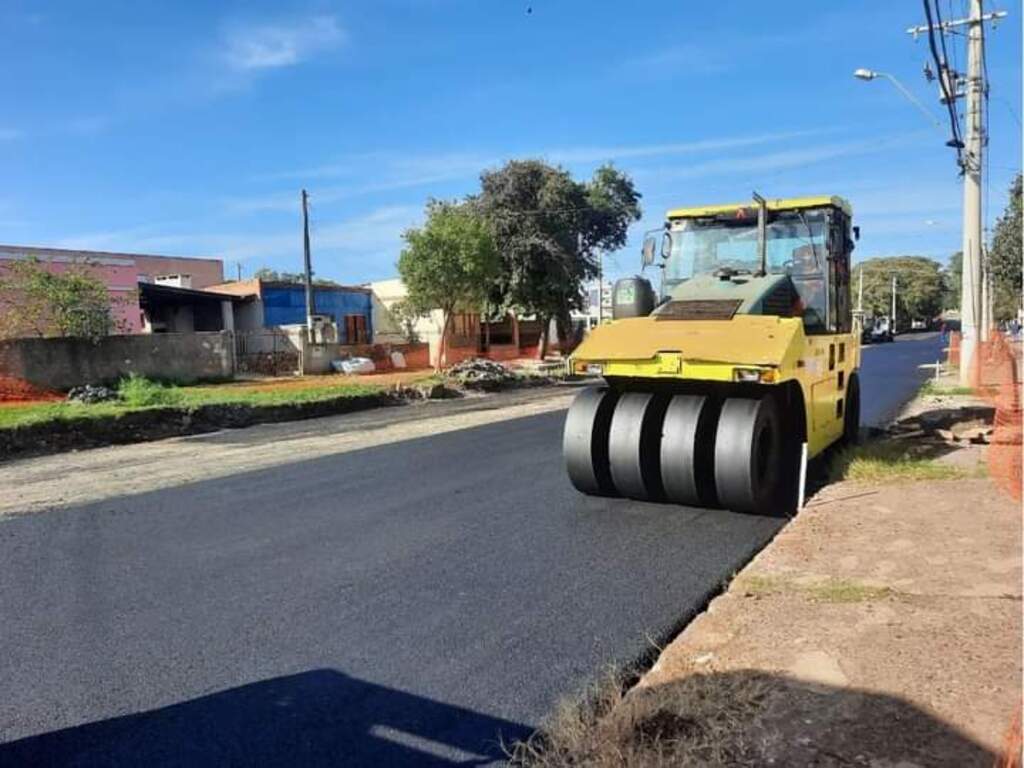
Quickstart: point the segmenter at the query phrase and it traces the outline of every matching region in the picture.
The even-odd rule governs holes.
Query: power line
[[[960,138],[959,123],[955,108],[954,94],[949,93],[948,70],[944,56],[940,57],[939,51],[935,39],[935,18],[938,14],[933,15],[930,0],[922,0],[926,17],[929,46],[932,57],[937,69],[940,88],[943,94],[943,101],[946,106],[950,121],[954,146],[956,150],[958,163],[963,169],[962,149],[963,143]],[[945,49],[945,43],[940,31],[940,37],[942,37],[943,49]],[[939,8],[936,4],[936,13]]]

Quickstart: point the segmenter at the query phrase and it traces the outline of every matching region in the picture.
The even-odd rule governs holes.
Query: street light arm
[[[853,73],[856,78],[866,81],[870,81],[881,77],[886,79],[894,85],[901,93],[906,98],[938,129],[942,132],[943,128],[941,122],[899,81],[895,77],[888,73],[876,71],[864,68],[859,68]]]
[[[912,103],[923,113],[936,128],[942,130],[942,124],[905,86],[893,76],[887,73],[877,71],[876,75],[887,79]]]

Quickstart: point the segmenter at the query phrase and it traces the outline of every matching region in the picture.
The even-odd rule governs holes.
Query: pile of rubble
[[[478,358],[471,358],[458,363],[447,370],[446,375],[466,389],[491,391],[517,385],[521,378],[501,364],[490,360]]]
[[[96,385],[83,385],[72,388],[68,393],[67,398],[68,402],[75,402],[87,404],[112,401],[120,399],[117,391],[108,387]]]
[[[935,437],[947,443],[957,443],[988,444],[993,433],[994,408],[986,405],[962,405],[929,410],[899,420],[889,431],[898,437],[914,437],[918,436]]]

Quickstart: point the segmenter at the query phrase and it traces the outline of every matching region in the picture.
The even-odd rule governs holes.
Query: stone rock
[[[430,400],[449,399],[460,396],[458,392],[445,386],[443,383],[436,383],[425,385],[418,388],[419,393],[421,398]]]
[[[87,403],[94,403],[111,401],[119,399],[119,394],[114,390],[106,386],[92,385],[83,385],[72,388],[68,393],[67,400],[71,402]]]

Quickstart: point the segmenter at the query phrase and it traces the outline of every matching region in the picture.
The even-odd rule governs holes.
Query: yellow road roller
[[[644,237],[642,267],[661,272],[656,282],[640,276],[616,281],[613,290],[613,321],[593,329],[569,360],[573,372],[601,377],[602,385],[582,389],[567,413],[563,438],[564,457],[570,482],[584,494],[625,497],[760,514],[788,514],[796,507],[802,457],[812,458],[837,442],[856,440],[860,419],[859,334],[853,326],[850,296],[850,256],[859,235],[849,203],[838,195],[768,200],[755,193],[750,203],[670,209],[663,229]]]

